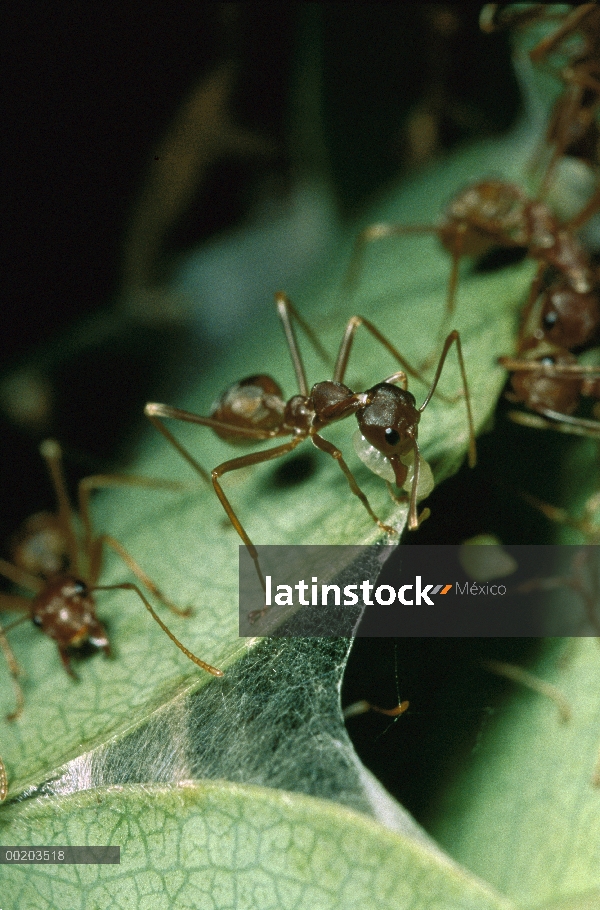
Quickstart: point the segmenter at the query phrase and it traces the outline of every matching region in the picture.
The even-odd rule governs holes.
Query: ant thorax
[[[229,386],[213,405],[210,411],[210,417],[234,428],[246,428],[266,431],[266,435],[281,428],[286,407],[281,388],[270,376],[257,374]],[[248,438],[238,433],[233,429],[229,431],[221,427],[213,427],[215,433],[221,438],[233,444],[248,445]]]

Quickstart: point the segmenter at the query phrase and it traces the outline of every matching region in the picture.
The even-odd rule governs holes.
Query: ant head
[[[600,306],[597,293],[578,293],[570,287],[566,280],[560,279],[552,284],[543,294],[542,299],[541,323],[543,332],[542,337],[558,346],[571,350],[584,346],[595,337],[600,321]]]
[[[415,449],[420,413],[416,406],[415,398],[411,393],[392,384],[383,382],[364,392],[366,403],[356,411],[356,415],[360,432],[369,445],[387,460],[393,470],[396,484],[401,487],[406,479],[407,469],[400,459]],[[381,473],[371,464],[372,458],[366,463],[377,473]]]
[[[546,369],[542,370],[516,370],[511,377],[511,382],[516,398],[533,410],[553,410],[565,414],[571,414],[576,410],[579,403],[582,385],[581,377],[553,371],[554,366],[572,365],[577,363],[577,359],[567,351],[557,348],[556,351],[532,358],[526,358]]]
[[[252,429],[259,429],[269,431],[278,429],[282,425],[285,409],[285,403],[280,386],[270,376],[259,374],[247,378],[228,387],[211,408],[210,416],[215,419],[231,426]],[[234,429],[230,431],[214,427],[214,431],[221,438],[235,444],[247,445],[249,439],[236,433]]]
[[[70,576],[60,576],[46,586],[35,598],[32,604],[32,622],[57,643],[60,649],[82,646],[88,642],[99,648],[108,649],[109,644],[105,629],[96,617],[94,600],[85,582]]]

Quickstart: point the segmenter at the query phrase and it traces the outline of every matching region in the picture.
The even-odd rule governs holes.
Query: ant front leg
[[[116,585],[96,586],[90,590],[133,590],[141,599],[150,614],[164,632],[183,653],[193,662],[202,669],[214,676],[219,677],[224,676],[223,671],[203,661],[186,648],[167,627],[156,613],[149,602],[138,587],[138,586],[132,583],[125,582]]]
[[[90,497],[94,490],[132,487],[153,490],[163,490],[173,492],[181,492],[187,489],[185,485],[176,481],[169,481],[130,475],[92,475],[82,479],[79,483],[78,490],[79,510],[84,532],[84,547],[88,561],[88,572],[96,580],[100,574],[102,549],[96,545],[97,536],[94,534],[90,506]],[[161,596],[158,597],[175,612],[181,615],[190,615],[181,611]],[[138,577],[146,584],[139,574]]]
[[[348,321],[340,347],[334,370],[333,382],[343,382],[349,359],[356,331],[359,326],[364,326],[371,334],[404,368],[402,374],[406,373],[418,380],[425,386],[429,386],[429,382],[419,370],[412,366],[383,333],[379,331],[375,325],[364,317],[355,315]],[[438,392],[438,398],[448,404],[454,404],[457,400]],[[391,376],[387,382],[398,381]],[[406,376],[404,376],[403,387],[406,388]],[[399,373],[394,377],[400,377]]]
[[[331,443],[317,434],[311,436],[312,443],[322,451],[328,454],[338,463],[348,482],[352,493],[358,497],[373,520],[383,531],[389,534],[397,534],[398,532],[394,527],[386,525],[380,520],[373,510],[369,502],[367,497],[360,487],[346,463],[340,450]]]
[[[469,432],[469,440],[468,461],[471,468],[475,466],[477,458],[474,426],[469,392],[460,336],[458,330],[453,330],[446,338],[442,352],[439,359],[435,375],[429,393],[418,411],[422,413],[428,405],[435,391],[448,353],[452,344],[456,343],[457,354],[463,387]]]
[[[423,375],[406,360],[389,340],[378,330],[374,324],[364,317],[356,315],[348,321],[340,347],[334,370],[333,382],[343,383],[356,331],[362,324],[371,334],[402,366],[405,372],[417,379],[425,385],[429,384]]]
[[[116,553],[146,589],[177,616],[189,617],[192,612],[190,608],[182,609],[178,607],[166,597],[154,582],[144,571],[120,542],[110,535],[102,534],[91,540],[89,552],[91,587],[98,587],[96,583],[98,579],[102,563],[102,548],[106,545]]]
[[[290,442],[262,452],[253,453],[230,460],[219,465],[212,472],[212,480],[215,491],[231,523],[247,548],[250,556],[253,560],[262,589],[266,592],[266,583],[260,565],[256,549],[237,516],[222,488],[219,480],[224,474],[279,458],[294,450],[297,446],[305,440],[306,436],[300,435],[293,438]]]

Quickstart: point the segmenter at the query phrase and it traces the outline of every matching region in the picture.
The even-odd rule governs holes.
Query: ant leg
[[[372,242],[389,237],[397,237],[409,234],[422,234],[426,233],[439,235],[439,227],[435,225],[404,225],[385,223],[379,223],[368,226],[360,233],[355,243],[349,267],[343,282],[344,289],[349,292],[353,292],[356,286],[358,275],[362,268],[365,247]]]
[[[600,438],[600,422],[580,418],[576,418],[556,412],[544,410],[544,414],[552,415],[552,419],[541,414],[533,414],[517,411],[509,411],[508,416],[511,421],[519,425],[541,430],[552,430],[569,435],[575,435],[590,438]]]
[[[90,496],[94,490],[124,487],[135,487],[156,490],[165,490],[173,492],[180,492],[186,489],[185,485],[176,481],[169,481],[130,475],[91,475],[79,481],[78,490],[79,510],[84,532],[84,545],[89,557],[94,537],[90,506]]]
[[[182,652],[193,662],[202,669],[216,677],[222,677],[224,672],[203,661],[186,648],[167,627],[156,613],[137,585],[126,582],[114,585],[96,586],[92,590],[131,590],[135,591],[142,601],[153,618],[165,633]],[[119,555],[123,555],[118,549]]]
[[[342,383],[345,375],[356,331],[359,326],[363,325],[373,336],[402,366],[406,373],[421,381],[424,385],[428,385],[428,380],[404,358],[391,342],[366,318],[356,315],[348,321],[340,347],[333,374],[333,381]]]
[[[40,593],[44,587],[44,583],[37,577],[1,558],[0,559],[0,574],[15,584],[28,590],[35,594]]]
[[[6,632],[30,617],[24,616],[4,627],[0,626],[0,648],[3,652],[11,675],[16,699],[16,706],[14,711],[5,716],[10,721],[17,719],[23,711],[24,699],[22,689],[17,678],[23,674],[23,670],[18,663],[6,637]],[[4,604],[4,608],[8,610],[20,609],[29,611],[29,601],[25,598],[3,594],[0,598],[0,604]]]
[[[191,609],[182,610],[167,598],[153,581],[144,571],[120,542],[110,535],[102,534],[95,538],[92,542],[89,555],[91,564],[90,575],[92,582],[91,587],[97,587],[96,582],[99,575],[102,558],[102,548],[105,544],[116,553],[150,593],[171,610],[176,615],[186,617],[191,615]]]
[[[555,703],[558,709],[561,722],[567,722],[571,719],[572,713],[571,708],[566,698],[558,688],[552,684],[543,680],[522,668],[512,664],[496,660],[490,659],[481,662],[482,667],[492,673],[522,685],[548,698]]]
[[[468,458],[470,467],[474,467],[476,463],[476,448],[474,427],[468,386],[459,332],[454,329],[446,338],[442,352],[439,359],[435,375],[429,393],[420,407],[418,411],[423,412],[429,403],[436,388],[449,350],[453,343],[456,343],[458,360],[462,379],[469,430],[469,453]]]
[[[289,443],[261,452],[253,453],[230,460],[219,465],[212,472],[212,480],[215,491],[233,526],[241,538],[254,562],[256,570],[262,589],[266,592],[266,585],[260,566],[256,549],[238,518],[220,484],[218,479],[225,474],[246,467],[255,465],[281,457],[294,450],[299,444],[305,440],[306,436],[296,436]]]
[[[208,473],[192,456],[165,426],[160,418],[174,419],[209,427],[218,430],[229,430],[233,434],[243,439],[260,441],[272,438],[274,434],[270,431],[233,426],[212,418],[194,414],[181,409],[158,403],[147,403],[143,411],[153,425],[167,440],[202,478],[205,482],[210,484],[211,480]]]
[[[389,534],[398,534],[396,529],[383,523],[374,512],[366,496],[359,486],[343,457],[342,452],[334,445],[317,434],[315,434],[310,437],[314,445],[321,450],[328,454],[338,463],[348,482],[352,493],[358,497],[373,520],[382,530]]]
[[[534,306],[540,294],[543,282],[543,277],[547,267],[546,263],[540,262],[533,280],[531,286],[528,298],[520,314],[520,323],[518,339],[520,349],[522,346],[528,321]]]
[[[8,794],[8,780],[5,765],[0,757],[0,802],[4,801]]]
[[[365,700],[361,700],[346,707],[342,712],[345,720],[358,715],[373,711],[388,716],[396,718],[406,711],[410,703],[406,700],[398,704],[397,707],[390,709],[384,709],[374,705]]]
[[[600,210],[600,188],[597,188],[581,211],[564,224],[564,229],[571,231],[576,231]]]
[[[530,59],[535,64],[539,63],[553,51],[560,43],[564,37],[575,31],[579,26],[580,22],[588,16],[594,5],[587,3],[573,9],[565,16],[562,25],[549,35],[539,41],[537,45],[529,52]],[[547,15],[546,19],[550,22],[552,18],[559,18],[558,14],[554,16]],[[537,6],[544,10],[545,4],[537,4],[533,7]]]
[[[309,325],[299,314],[285,293],[277,291],[275,298],[277,310],[282,323],[301,395],[308,397],[309,389],[303,363],[295,335],[291,316],[295,319],[307,335],[320,357],[327,366],[331,366],[331,358],[325,350]]]
[[[593,520],[600,506],[600,492],[593,494],[585,504],[582,517],[578,519],[571,517],[565,509],[551,505],[528,493],[520,492],[519,495],[530,505],[539,511],[551,521],[577,530],[592,543],[596,543],[600,533],[600,528],[597,522]]]
[[[67,551],[70,565],[75,568],[78,563],[78,548],[76,536],[73,527],[73,514],[67,491],[62,463],[62,449],[58,442],[52,439],[45,439],[40,446],[40,453],[46,462],[54,489],[58,505],[58,518],[61,529],[67,544]]]

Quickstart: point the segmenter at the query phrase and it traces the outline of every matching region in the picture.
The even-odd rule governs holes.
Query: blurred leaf
[[[600,703],[597,694],[600,678],[600,655],[597,641],[591,638],[548,640],[541,660],[529,669],[542,679],[556,685],[571,707],[571,720],[562,724],[554,702],[518,685],[511,686],[510,699],[482,730],[477,750],[462,760],[455,782],[448,787],[436,809],[432,832],[457,860],[523,906],[569,908],[597,907],[600,896],[600,840],[599,789]]]

